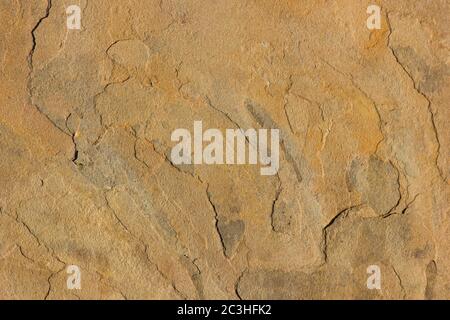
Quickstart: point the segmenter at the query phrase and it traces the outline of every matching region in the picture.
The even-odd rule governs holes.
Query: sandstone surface
[[[0,0],[0,299],[450,299],[450,67],[449,0],[374,0],[381,8],[381,29],[370,30],[366,27],[368,0],[231,0],[223,1],[175,0]],[[278,128],[280,132],[280,167],[277,175],[263,176],[255,165],[176,165],[171,162],[171,133],[178,128],[191,128],[197,119],[207,128]],[[81,7],[81,30],[68,30],[66,9],[70,4]],[[368,266],[377,264],[381,271],[381,290],[367,289]],[[81,289],[69,290],[66,283],[70,264],[81,268]]]

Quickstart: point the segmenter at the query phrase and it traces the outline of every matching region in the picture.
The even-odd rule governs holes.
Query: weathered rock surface
[[[0,288],[0,299],[302,299],[306,298],[411,299],[450,299],[450,130],[450,36],[448,28],[449,1],[382,0],[382,29],[370,31],[366,26],[368,1],[345,0],[325,1],[232,0],[228,1],[126,0],[6,0],[0,2]],[[280,128],[280,169],[276,176],[262,176],[257,165],[174,165],[170,160],[172,130],[191,127],[196,119],[209,128]],[[66,29],[66,8],[74,3],[82,9],[82,30]],[[380,266],[382,290],[369,290],[366,285],[369,265]],[[81,271],[81,290],[67,289],[67,266],[78,265]]]

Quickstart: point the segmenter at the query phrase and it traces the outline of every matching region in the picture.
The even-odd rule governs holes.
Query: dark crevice
[[[59,131],[66,135],[70,136],[71,135],[62,128],[53,120],[52,120],[48,114],[44,113],[38,105],[34,103],[33,98],[33,94],[32,81],[34,70],[34,55],[36,48],[37,44],[36,33],[37,30],[43,22],[45,20],[49,17],[52,6],[52,0],[48,0],[46,9],[44,14],[38,21],[31,31],[32,42],[32,46],[28,55],[27,59],[29,68],[28,81],[28,93],[30,100],[31,105],[35,107],[37,111],[41,114]]]
[[[406,292],[401,279],[398,273],[394,267],[392,266],[391,266],[393,271],[397,278],[399,282],[399,286],[400,285],[403,296],[403,299],[406,299]]]
[[[407,69],[400,61],[397,54],[391,45],[391,36],[393,31],[391,25],[389,15],[389,11],[386,15],[389,32],[387,40],[387,46],[397,63],[402,69],[406,75],[412,83],[414,90],[427,101],[427,109],[430,116],[433,132],[435,136],[437,147],[435,161],[435,165],[442,180],[445,182],[447,181],[446,176],[445,178],[441,167],[439,166],[439,162],[441,146],[439,136],[436,125],[435,120],[435,115],[432,109],[431,105],[431,101],[420,89],[417,85],[412,75]]]
[[[33,70],[33,56],[37,45],[35,32],[39,27],[43,21],[49,17],[51,8],[52,8],[52,0],[47,0],[47,7],[45,13],[45,15],[39,19],[37,23],[33,28],[31,32],[32,38],[32,47],[30,52],[28,56],[28,62],[30,67],[31,73]]]
[[[271,223],[272,231],[277,232],[276,227],[274,222],[274,218],[276,207],[277,202],[278,202],[280,197],[283,190],[280,178],[278,175],[279,183],[274,199],[272,203],[271,213],[270,218],[271,216]]]
[[[323,236],[322,243],[322,251],[324,259],[324,263],[328,263],[328,252],[327,254],[328,246],[328,229],[336,222],[341,218],[343,218],[347,217],[349,212],[356,208],[360,208],[360,205],[355,205],[357,206],[352,206],[344,209],[334,216],[331,220],[322,230],[322,238]]]
[[[207,184],[206,192],[207,196],[207,198],[213,210],[214,214],[215,223],[215,227],[219,237],[222,247],[222,251],[224,256],[228,259],[227,255],[226,254],[226,248],[223,237],[222,236],[220,232],[218,224],[219,222],[219,215],[216,207],[212,201],[211,199],[211,195],[209,191],[209,184]]]

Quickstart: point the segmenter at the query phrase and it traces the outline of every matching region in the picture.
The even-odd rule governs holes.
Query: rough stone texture
[[[225,1],[169,0],[35,0],[0,0],[0,288],[0,299],[200,299],[301,298],[420,299],[450,298],[450,134],[447,123],[450,116],[450,38],[448,26],[450,7],[448,0],[398,0],[376,1],[382,8],[382,30],[367,30],[367,7],[372,1],[342,0],[229,0]],[[281,128],[281,158],[278,176],[261,176],[257,166],[175,166],[170,162],[171,132],[177,128],[192,128],[195,119],[210,128]],[[82,7],[82,31],[67,30],[65,8],[72,3]],[[67,265],[78,265],[82,272],[82,290],[66,289]],[[367,290],[367,266],[379,264],[382,274],[382,290]]]

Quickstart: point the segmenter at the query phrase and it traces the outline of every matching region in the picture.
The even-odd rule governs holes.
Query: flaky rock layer
[[[0,299],[426,299],[450,298],[450,213],[449,209],[450,137],[449,2],[444,0],[381,0],[381,29],[368,30],[366,23],[370,1],[229,0],[225,1],[169,0],[60,0],[16,1],[0,1],[0,288]],[[256,165],[176,165],[170,161],[172,131],[178,128],[192,128],[194,121],[202,121],[204,127],[221,129],[276,128],[280,130],[280,166],[277,175],[263,177]],[[81,8],[81,30],[68,29],[66,8],[75,4]],[[381,290],[367,288],[368,266],[380,266]],[[78,266],[81,273],[81,289],[68,286],[68,266]]]

